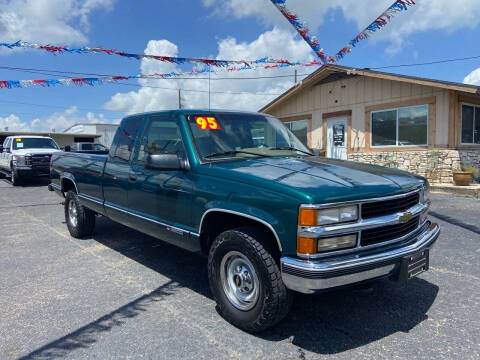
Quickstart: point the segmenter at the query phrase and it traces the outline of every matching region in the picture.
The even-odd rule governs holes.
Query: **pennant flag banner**
[[[73,85],[80,86],[87,85],[91,86],[100,85],[104,83],[114,83],[121,80],[142,79],[154,79],[158,78],[165,79],[176,78],[188,75],[197,75],[205,73],[219,73],[209,68],[202,68],[184,72],[156,73],[147,75],[139,74],[124,76],[105,76],[99,77],[77,78],[46,79],[24,80],[6,80],[0,81],[0,89],[4,89],[23,88],[36,86],[47,87],[52,87],[62,85]],[[228,72],[249,70],[283,68],[288,67],[299,66],[306,67],[323,65],[321,62],[315,60],[307,63],[293,63],[286,61],[285,62],[271,65],[234,67],[227,68]]]
[[[281,13],[292,25],[313,50],[320,59],[324,62],[326,61],[324,50],[320,46],[318,41],[315,36],[310,36],[309,33],[310,31],[306,25],[299,19],[298,15],[289,11],[286,6],[286,0],[270,0],[277,8]]]
[[[266,63],[271,64],[291,63],[289,61],[282,59],[275,59],[266,57],[255,60],[221,60],[197,58],[192,58],[176,57],[147,54],[138,54],[128,53],[111,49],[106,49],[99,47],[93,48],[89,47],[73,48],[65,46],[43,45],[30,43],[22,41],[16,41],[18,42],[10,43],[0,42],[0,47],[3,47],[11,49],[18,48],[26,48],[43,50],[53,54],[60,54],[69,53],[76,54],[99,53],[122,56],[139,60],[144,59],[151,59],[169,63],[182,64],[188,63],[195,64],[200,64],[217,67],[229,67],[241,65],[245,66],[249,66]]]
[[[344,56],[352,51],[352,47],[355,47],[357,43],[367,38],[375,32],[388,24],[390,21],[397,13],[408,10],[408,6],[412,6],[416,3],[412,0],[397,0],[385,11],[363,30],[334,56],[328,56],[326,60],[330,63],[335,63],[344,58]]]

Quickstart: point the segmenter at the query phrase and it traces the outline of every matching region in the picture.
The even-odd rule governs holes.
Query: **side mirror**
[[[153,154],[148,156],[146,162],[146,169],[163,170],[186,170],[187,168],[184,160],[179,158],[177,154]]]
[[[64,151],[67,152],[71,152],[71,146],[70,145],[66,145],[64,148]]]
[[[322,156],[322,154],[321,150],[317,149],[310,149],[311,152],[316,156]]]

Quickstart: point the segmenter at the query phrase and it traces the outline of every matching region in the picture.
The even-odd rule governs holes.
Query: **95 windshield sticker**
[[[23,140],[20,138],[16,138],[16,142],[20,142]]]
[[[195,117],[195,121],[200,130],[216,130],[220,129],[220,128],[215,118],[216,117],[202,117],[198,116],[200,117]]]

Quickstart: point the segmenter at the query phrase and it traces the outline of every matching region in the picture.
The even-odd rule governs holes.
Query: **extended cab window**
[[[131,157],[136,138],[143,121],[143,117],[133,117],[131,118],[127,118],[123,120],[118,130],[118,139],[116,143],[117,144],[113,158],[115,161],[127,163],[129,162]]]
[[[184,158],[184,150],[182,138],[176,123],[170,118],[162,117],[152,117],[149,122],[149,124],[145,131],[140,144],[137,163],[140,164],[145,164],[148,155],[159,154],[177,154],[180,158]]]

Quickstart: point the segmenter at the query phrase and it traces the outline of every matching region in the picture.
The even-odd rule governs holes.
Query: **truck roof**
[[[178,114],[182,115],[197,114],[201,113],[202,114],[217,114],[221,113],[228,114],[239,114],[262,115],[266,115],[258,112],[247,111],[235,110],[213,109],[209,109],[211,110],[198,108],[196,109],[178,109],[166,110],[146,112],[141,113],[131,114],[125,117],[126,118],[142,115],[142,116],[146,115],[165,114]]]
[[[52,139],[52,138],[47,136],[33,135],[11,135],[6,138],[45,138]]]

